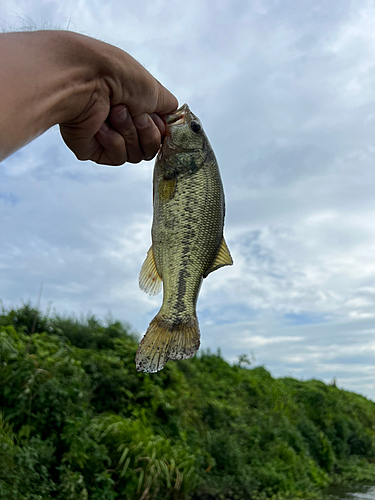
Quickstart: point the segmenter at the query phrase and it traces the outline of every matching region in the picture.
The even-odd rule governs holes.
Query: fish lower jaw
[[[167,115],[166,114],[164,119],[166,124],[169,125],[177,125],[184,124],[186,115],[189,111],[188,105],[184,104],[177,110],[173,113]]]
[[[177,121],[173,122],[174,125],[178,125],[186,123],[185,122],[185,115],[182,115],[181,118],[180,117]]]

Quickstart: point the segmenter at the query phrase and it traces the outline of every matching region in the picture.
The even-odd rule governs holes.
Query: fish
[[[198,117],[191,112],[188,105],[184,104],[176,111],[164,117],[166,134],[155,161],[153,177],[153,204],[152,243],[140,271],[139,284],[141,290],[152,295],[158,294],[163,286],[163,301],[160,310],[151,322],[138,348],[135,361],[137,371],[151,373],[159,372],[169,360],[189,359],[198,351],[200,344],[200,333],[196,310],[197,301],[202,282],[210,273],[224,266],[234,264],[223,235],[225,208],[224,191],[217,161],[215,155]]]

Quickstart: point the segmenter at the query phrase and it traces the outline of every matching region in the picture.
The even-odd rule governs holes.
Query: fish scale
[[[154,372],[160,370],[169,359],[186,359],[193,356],[200,346],[200,336],[196,310],[197,299],[203,279],[211,272],[225,265],[231,265],[233,262],[223,237],[224,215],[225,210],[224,193],[218,165],[213,151],[197,117],[184,105],[175,113],[166,118],[167,136],[155,163],[154,176],[154,209],[152,231],[152,246],[142,267],[139,280],[141,289],[150,293],[156,293],[160,287],[155,283],[163,281],[163,301],[160,311],[152,321],[139,347],[136,358],[136,364],[139,371]]]
[[[222,227],[224,214],[222,197],[220,191],[221,180],[217,175],[214,183],[210,182],[211,178],[204,169],[214,169],[213,165],[209,164],[190,178],[181,179],[177,186],[175,197],[167,203],[159,198],[155,200],[153,229],[152,233],[155,263],[159,274],[163,278],[164,296],[163,304],[160,314],[166,317],[179,317],[194,314],[195,307],[202,278],[216,254],[222,238],[220,231]],[[168,228],[178,226],[178,231]],[[166,246],[164,242],[169,240],[171,244]],[[216,210],[206,210],[212,207]],[[166,265],[168,270],[163,272]]]

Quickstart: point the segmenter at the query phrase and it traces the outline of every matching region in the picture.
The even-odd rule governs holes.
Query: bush
[[[313,380],[304,382],[288,378],[276,380],[262,367],[248,369],[239,364],[231,366],[217,353],[206,351],[191,360],[169,363],[159,374],[136,373],[134,359],[138,342],[127,326],[110,319],[105,324],[93,317],[81,318],[42,315],[28,304],[20,308],[3,311],[0,317],[0,404],[3,413],[0,422],[0,498],[23,500],[141,499],[146,500],[171,498],[209,500],[312,495],[331,480],[368,480],[375,477],[374,457],[375,404],[365,398]]]

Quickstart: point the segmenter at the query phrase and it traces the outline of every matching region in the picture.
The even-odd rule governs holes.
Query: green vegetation
[[[108,319],[106,326],[92,317],[84,320],[67,317],[42,315],[26,304],[21,308],[3,311],[0,317],[0,497],[9,500],[41,500],[188,499],[203,500],[268,498],[273,496],[310,498],[333,479],[375,481],[375,404],[363,397],[314,380],[303,382],[289,378],[275,379],[263,368],[246,369],[246,355],[232,367],[219,354],[205,352],[192,360],[168,364],[162,372],[150,375],[136,373],[134,361],[138,341],[124,324]]]

